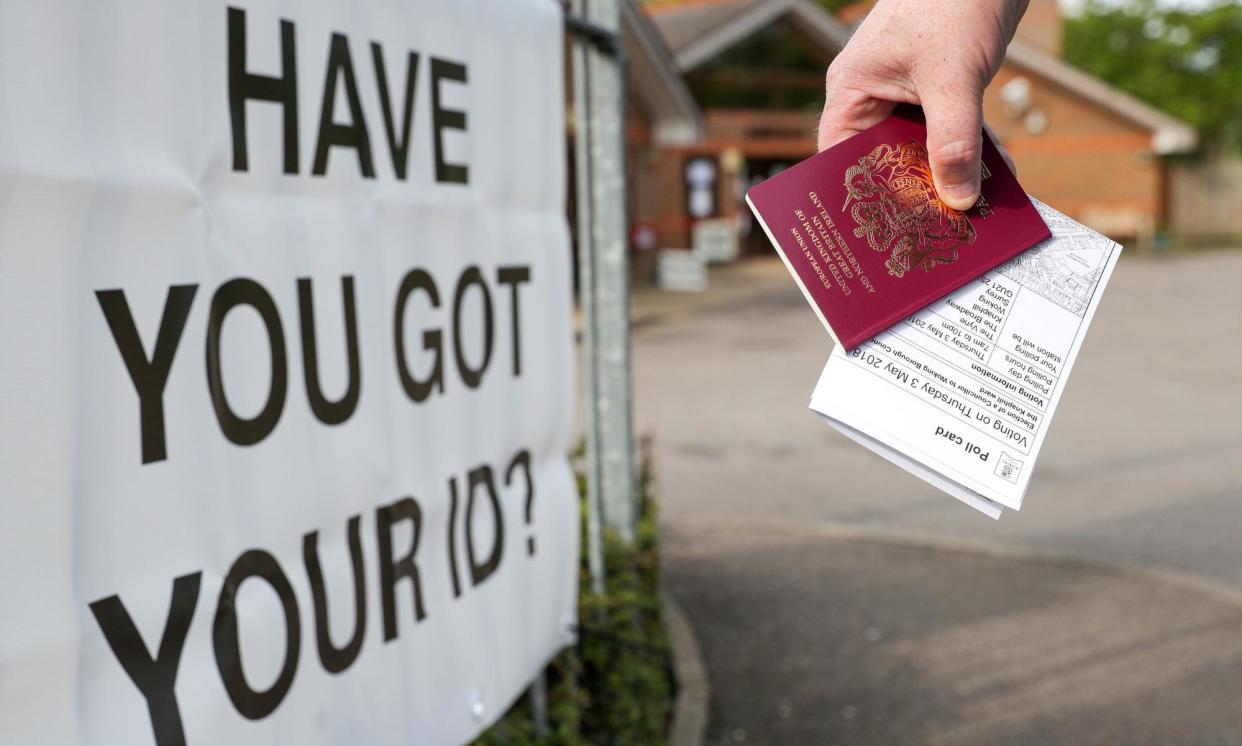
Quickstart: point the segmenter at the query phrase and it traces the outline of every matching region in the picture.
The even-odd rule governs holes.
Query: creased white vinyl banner
[[[548,0],[189,1],[145,0],[0,0],[0,676],[0,744],[447,744],[465,742],[500,715],[552,653],[571,641],[576,599],[577,503],[569,464],[574,374],[564,182],[562,32],[558,5]]]

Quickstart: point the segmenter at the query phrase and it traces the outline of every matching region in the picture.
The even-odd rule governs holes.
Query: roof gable
[[[849,40],[851,29],[821,6],[809,0],[689,0],[683,3],[645,8],[667,43],[678,69],[685,73],[703,65],[739,42],[782,20],[797,30],[811,43],[835,55]],[[1162,155],[1192,151],[1197,145],[1197,133],[1190,125],[1070,65],[1055,55],[1019,38],[1010,43],[1005,61],[1040,76],[1110,112],[1152,132],[1152,151]],[[874,2],[861,0],[851,7],[860,19]]]
[[[701,134],[703,124],[701,113],[686,85],[671,52],[649,18],[630,0],[621,2],[622,40],[629,63],[629,75],[634,95],[651,118],[653,137],[658,145],[684,145],[696,141]]]
[[[850,38],[847,28],[819,5],[808,0],[715,0],[654,8],[648,12],[672,50],[678,66],[684,72],[692,70],[712,59],[735,44],[783,19],[814,45],[835,56]]]

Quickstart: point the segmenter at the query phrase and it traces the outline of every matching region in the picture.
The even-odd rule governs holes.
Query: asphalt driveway
[[[714,743],[1242,743],[1242,717],[1232,706],[1242,675],[1242,448],[1242,346],[1237,343],[1242,252],[1219,252],[1171,259],[1123,258],[1084,345],[1049,436],[1023,510],[994,523],[849,442],[807,413],[806,402],[831,343],[776,260],[747,261],[712,273],[712,290],[700,297],[641,292],[636,301],[635,362],[639,430],[653,434],[665,527],[666,577],[699,632],[715,692],[709,736]]]

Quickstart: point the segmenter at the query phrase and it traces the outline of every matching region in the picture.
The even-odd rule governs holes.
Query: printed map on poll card
[[[1037,201],[1032,200],[1053,236],[849,352],[835,347],[812,396],[811,408],[852,439],[996,519],[1005,507],[1019,510],[1054,411],[1105,286],[1120,254],[1121,246]]]

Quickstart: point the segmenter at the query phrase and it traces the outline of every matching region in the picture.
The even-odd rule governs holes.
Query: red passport
[[[784,171],[750,189],[746,200],[824,325],[843,348],[850,349],[1050,236],[1048,229],[985,131],[983,138],[982,197],[968,212],[957,212],[940,201],[934,188],[926,148],[926,128],[919,112],[897,113],[879,124]]]

